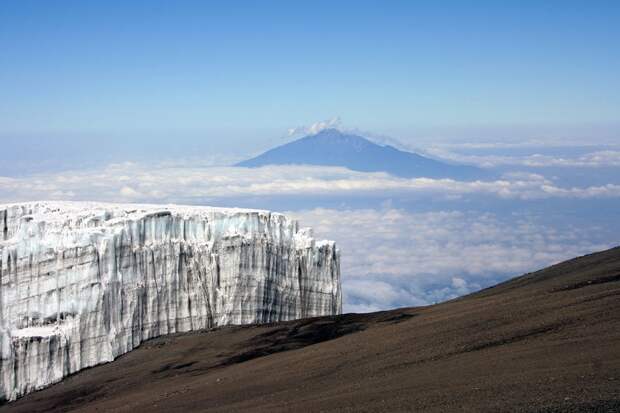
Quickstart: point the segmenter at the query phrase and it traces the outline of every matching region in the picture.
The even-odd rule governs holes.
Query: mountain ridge
[[[373,142],[361,136],[342,132],[333,128],[323,130],[313,135],[309,135],[269,150],[253,158],[235,164],[235,166],[252,168],[270,165],[293,165],[297,164],[327,166],[339,166],[362,172],[386,172],[398,177],[409,178],[425,177],[430,178],[449,178],[459,180],[474,180],[487,178],[492,175],[483,169],[472,166],[455,164],[426,157],[416,153],[403,151],[389,145],[381,145]]]

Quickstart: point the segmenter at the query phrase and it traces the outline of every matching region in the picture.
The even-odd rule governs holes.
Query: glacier
[[[0,400],[12,400],[56,382],[82,369],[110,361],[140,345],[143,341],[162,335],[234,324],[264,323],[342,313],[339,251],[333,241],[315,241],[312,231],[281,214],[258,210],[166,205],[109,204],[82,202],[31,202],[0,206]]]

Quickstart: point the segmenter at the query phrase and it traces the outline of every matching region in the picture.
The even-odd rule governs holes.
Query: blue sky
[[[620,244],[620,1],[318,1],[306,2],[244,1],[50,1],[0,0],[0,203],[45,199],[190,204],[260,208],[282,211],[315,228],[317,236],[336,240],[341,249],[345,311],[365,311],[431,303],[458,296],[552,263]],[[399,178],[383,173],[361,173],[337,167],[285,166],[248,169],[226,166],[294,138],[287,133],[291,128],[301,133],[330,125],[428,155],[491,169],[497,178],[482,182]]]
[[[174,141],[207,150],[233,154],[252,153],[279,140],[288,128],[339,115],[348,126],[406,140],[424,137],[453,138],[492,136],[520,139],[547,131],[542,136],[610,139],[620,128],[620,53],[616,50],[620,35],[620,3],[613,1],[455,1],[253,2],[153,1],[109,2],[7,0],[0,5],[0,139],[29,138],[92,145],[107,139],[122,146],[130,141],[139,147],[153,141]]]

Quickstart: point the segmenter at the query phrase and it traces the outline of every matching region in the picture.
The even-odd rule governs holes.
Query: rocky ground
[[[52,387],[35,393],[0,408],[2,412],[84,411],[173,412],[202,411],[226,412],[245,411],[391,411],[420,411],[615,412],[620,411],[620,247],[572,260],[457,300],[429,307],[400,309],[387,312],[318,318],[261,326],[227,327],[211,331],[174,335],[151,340],[116,361],[81,372]]]

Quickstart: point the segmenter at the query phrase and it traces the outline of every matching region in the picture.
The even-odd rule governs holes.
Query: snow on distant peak
[[[340,117],[334,117],[327,120],[316,122],[310,125],[303,125],[288,129],[287,133],[289,137],[297,137],[307,135],[315,135],[322,131],[326,129],[341,129],[341,121]]]

